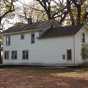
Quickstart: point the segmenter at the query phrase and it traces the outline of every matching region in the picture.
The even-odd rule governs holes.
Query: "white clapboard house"
[[[70,26],[66,26],[64,27],[57,25],[56,26],[54,22],[52,26],[49,22],[42,22],[44,23],[39,24],[41,23],[22,24],[14,25],[16,26],[11,27],[3,32],[4,40],[3,47],[4,55],[3,60],[3,64],[7,64],[24,65],[59,65],[78,65],[84,63],[86,63],[88,60],[87,56],[88,48],[87,50],[88,38],[88,31],[86,26],[82,25]]]

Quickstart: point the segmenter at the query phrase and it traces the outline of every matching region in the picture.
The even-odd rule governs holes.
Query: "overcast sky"
[[[23,4],[28,5],[32,3],[34,1],[32,0],[18,0],[18,1],[14,3],[16,9],[15,12],[17,14],[21,13],[23,8]],[[6,29],[14,24],[14,23],[19,22],[19,19],[16,15],[13,19],[8,19],[9,20],[8,21],[4,21],[5,20],[7,20],[7,19],[4,19],[3,22],[4,24],[4,28]],[[9,23],[7,22],[9,21]],[[11,18],[11,17],[10,16],[10,18]]]

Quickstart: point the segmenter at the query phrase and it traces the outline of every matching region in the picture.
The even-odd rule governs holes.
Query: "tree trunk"
[[[77,13],[77,18],[76,21],[77,19],[77,24],[81,24],[81,5],[77,5],[77,11],[78,15]]]
[[[71,10],[71,5],[70,0],[67,0],[67,9],[70,16],[71,21],[73,26],[74,24],[75,26],[74,18],[73,14]]]
[[[0,64],[2,64],[2,60],[1,51],[1,43],[0,45]],[[1,27],[1,23],[2,17],[0,17],[0,27]],[[2,28],[0,28],[1,31]]]
[[[2,59],[1,50],[2,52],[1,46],[1,42],[0,44],[0,64],[2,64]]]
[[[0,18],[0,27],[1,25],[1,16]]]

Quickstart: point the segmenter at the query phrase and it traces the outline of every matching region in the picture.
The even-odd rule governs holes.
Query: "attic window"
[[[21,39],[24,39],[24,34],[21,34]]]
[[[85,43],[85,33],[83,33],[82,36],[82,42]]]
[[[31,42],[32,44],[35,43],[35,34],[33,32],[31,35]]]

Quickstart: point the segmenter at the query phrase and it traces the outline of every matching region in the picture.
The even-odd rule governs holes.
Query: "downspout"
[[[74,60],[73,64],[75,65],[75,35],[73,35],[73,43],[74,55]]]

